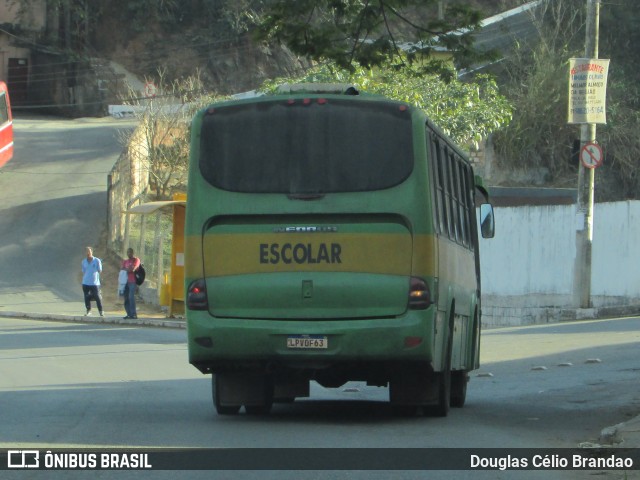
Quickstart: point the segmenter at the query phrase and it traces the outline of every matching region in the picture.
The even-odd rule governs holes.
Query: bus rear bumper
[[[435,310],[433,306],[426,310],[409,311],[401,317],[380,319],[290,321],[218,318],[212,316],[207,312],[188,312],[189,362],[205,373],[219,373],[232,371],[281,370],[320,370],[329,369],[382,370],[406,363],[420,363],[431,364],[433,357],[434,314]]]

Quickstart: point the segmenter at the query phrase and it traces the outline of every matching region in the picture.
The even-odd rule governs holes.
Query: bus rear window
[[[412,125],[410,110],[398,103],[333,99],[321,100],[315,99],[284,99],[216,108],[205,115],[202,126],[199,164],[202,175],[212,186],[229,191],[251,193],[316,194],[382,190],[399,184],[410,175],[413,167]]]

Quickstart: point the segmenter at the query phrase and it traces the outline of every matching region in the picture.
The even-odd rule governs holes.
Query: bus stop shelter
[[[131,207],[126,211],[127,217],[127,225],[129,224],[128,217],[133,214],[138,215],[143,215],[143,219],[141,231],[141,245],[144,241],[145,217],[162,209],[172,208],[172,232],[171,255],[171,265],[169,274],[163,274],[162,251],[158,256],[158,278],[159,300],[160,305],[169,307],[169,316],[184,314],[185,309],[184,276],[184,229],[186,202],[186,194],[175,194],[173,200],[148,202]],[[142,256],[144,252],[142,248],[139,252]],[[159,249],[164,248],[160,242]],[[124,244],[128,244],[127,238]]]

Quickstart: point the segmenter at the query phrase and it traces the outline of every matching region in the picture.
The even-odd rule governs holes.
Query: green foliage
[[[549,183],[576,186],[577,160],[572,161],[573,142],[580,137],[579,125],[567,125],[568,81],[568,58],[584,56],[584,2],[580,0],[567,0],[551,2],[539,22],[540,42],[533,50],[523,49],[505,65],[506,79],[501,83],[503,92],[515,106],[512,123],[493,135],[499,166],[503,171],[528,167],[540,167],[546,169]],[[603,4],[600,13],[600,58],[611,58],[607,92],[607,124],[597,126],[597,138],[605,152],[604,166],[598,169],[596,176],[596,200],[613,200],[640,197],[640,137],[637,133],[640,129],[640,91],[637,65],[640,60],[640,54],[636,46],[640,40],[640,32],[637,28],[640,17],[640,4],[633,0],[622,0],[615,4]]]
[[[575,174],[576,166],[570,163],[574,139],[580,136],[576,126],[567,124],[568,81],[568,58],[584,56],[579,49],[583,49],[584,33],[579,31],[584,24],[582,0],[566,0],[562,2],[548,2],[533,20],[539,31],[539,43],[532,48],[528,46],[520,46],[504,65],[505,78],[502,84],[504,93],[515,105],[512,123],[492,136],[501,171],[536,169],[547,172],[547,181],[557,183]]]
[[[265,3],[270,0],[204,0],[185,2],[181,2],[177,0],[125,0],[125,7],[122,11],[131,22],[134,29],[139,32],[145,31],[150,24],[162,26],[166,32],[171,33],[177,28],[190,30],[195,27],[206,38],[231,38],[246,33],[252,29],[254,24],[258,22]]]
[[[249,32],[259,20],[262,11],[264,7],[264,0],[227,0],[224,2],[218,2],[217,22],[225,27],[233,34],[237,35]]]
[[[282,78],[265,82],[261,88],[264,92],[272,92],[282,83],[316,82],[321,83],[353,83],[366,92],[383,95],[389,98],[406,102],[423,109],[432,120],[446,133],[462,146],[473,146],[477,148],[478,144],[492,132],[508,124],[511,118],[512,108],[509,102],[500,94],[495,80],[488,76],[479,76],[474,83],[465,83],[455,80],[446,82],[436,75],[418,75],[410,69],[399,70],[389,66],[371,70],[355,65],[348,69],[344,69],[332,64],[324,64],[309,70],[304,76],[296,78]]]
[[[600,56],[611,59],[609,80],[607,90],[607,124],[598,126],[597,136],[605,151],[605,166],[614,171],[617,198],[640,198],[640,135],[640,77],[637,66],[640,59],[640,53],[637,46],[640,41],[640,32],[637,27],[640,20],[640,3],[630,0],[622,0],[615,4],[603,6],[601,10],[601,21]],[[611,194],[604,197],[611,198]]]
[[[564,176],[572,168],[569,162],[573,140],[578,134],[575,127],[567,124],[568,70],[568,55],[567,51],[553,52],[530,51],[525,63],[512,68],[513,81],[506,86],[504,91],[514,106],[513,120],[510,124],[496,133],[493,138],[500,165],[504,168],[544,168],[549,172],[550,180]]]
[[[464,67],[481,55],[472,49],[471,34],[478,28],[481,17],[480,12],[459,2],[448,2],[444,20],[437,18],[436,0],[273,0],[268,6],[258,26],[257,35],[259,39],[284,44],[295,53],[317,61],[330,60],[342,69],[351,70],[357,65],[368,69],[390,64],[400,68],[411,66],[419,68],[422,73],[447,73],[442,64],[433,54],[438,49],[446,49],[459,67]],[[414,19],[427,16],[425,20]]]

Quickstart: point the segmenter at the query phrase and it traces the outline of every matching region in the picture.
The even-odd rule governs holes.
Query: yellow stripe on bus
[[[204,251],[204,262],[198,258],[187,258],[187,276],[197,276],[198,266],[204,264],[205,276],[220,276],[244,274],[306,271],[313,272],[334,272],[375,273],[397,275],[409,275],[412,267],[412,249],[411,236],[407,234],[285,234],[272,234],[268,233],[248,234],[221,234],[205,236],[201,247],[199,237],[187,237],[187,251]]]
[[[438,239],[433,234],[413,234],[413,244],[408,234],[289,234],[285,235],[268,233],[250,234],[249,233],[205,235],[203,245],[201,236],[190,236],[186,238],[186,250],[191,253],[186,259],[185,272],[187,277],[194,278],[201,276],[220,276],[263,273],[294,272],[345,272],[402,275],[415,275],[425,277],[457,278],[465,286],[471,287],[475,282],[475,265],[472,251],[459,252],[463,248],[448,240]],[[204,250],[204,262],[200,254]]]

